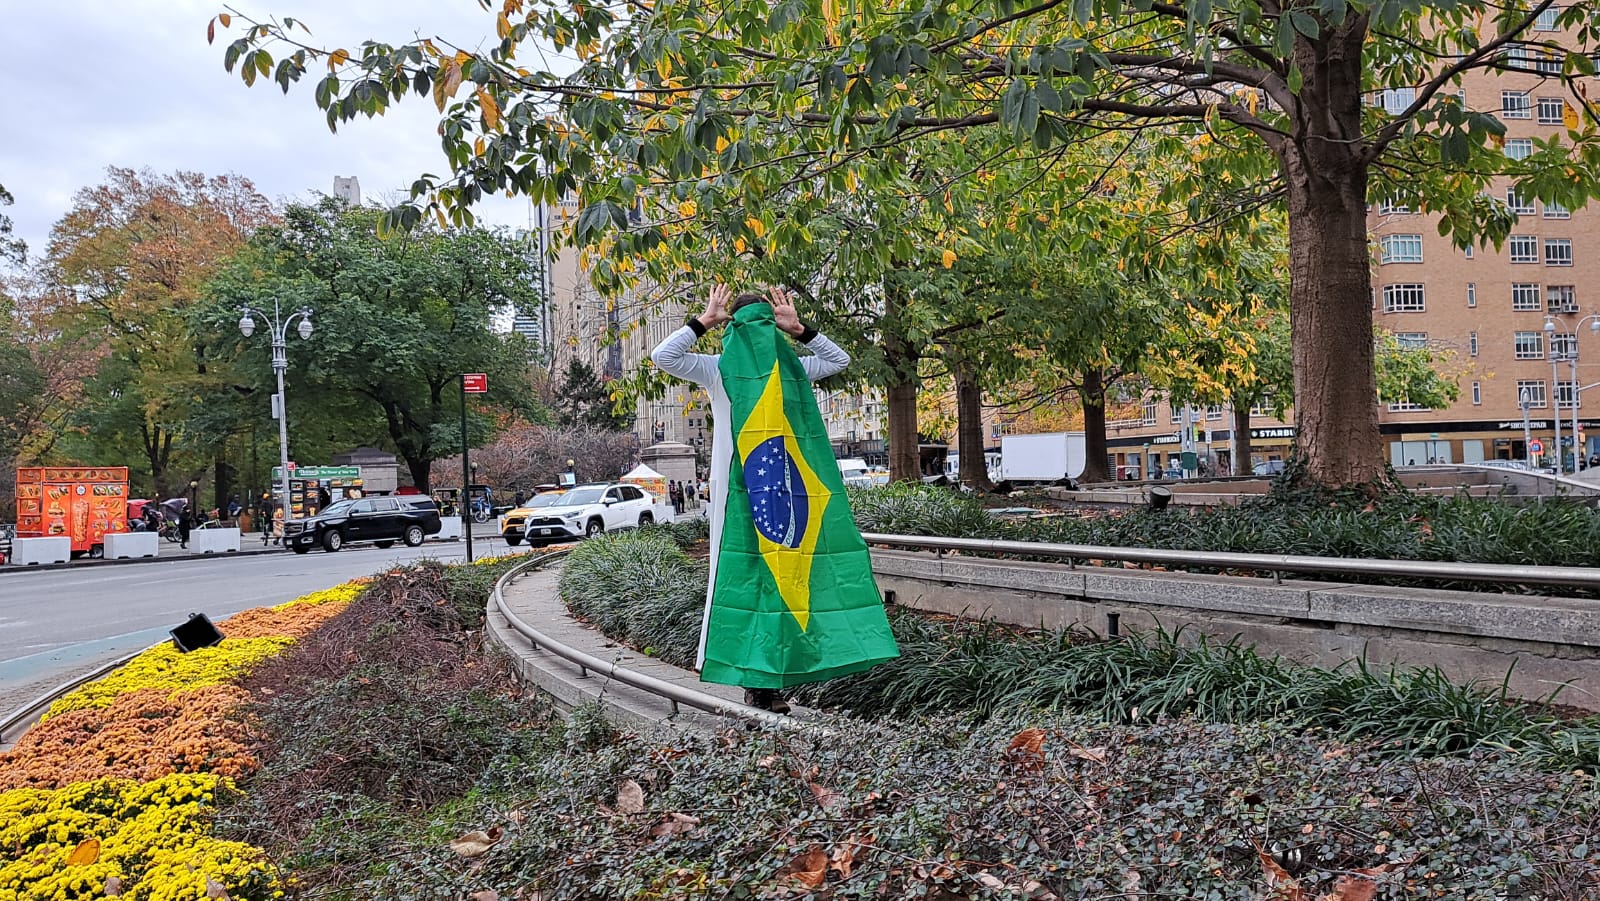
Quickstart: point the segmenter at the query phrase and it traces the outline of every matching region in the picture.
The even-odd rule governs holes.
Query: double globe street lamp
[[[1587,323],[1591,333],[1600,333],[1600,313],[1594,313],[1584,317],[1573,324],[1573,330],[1564,342],[1565,353],[1557,353],[1555,344],[1556,326],[1554,316],[1547,313],[1543,329],[1546,335],[1552,369],[1552,389],[1554,397],[1555,445],[1556,475],[1561,476],[1563,467],[1563,458],[1560,433],[1561,423],[1561,395],[1558,364],[1564,357],[1570,366],[1571,443],[1575,452],[1572,471],[1575,475],[1582,467],[1583,449],[1580,445],[1579,396],[1584,387],[1580,387],[1578,381],[1578,335],[1582,326]]]
[[[284,382],[287,365],[287,352],[286,337],[288,328],[298,318],[298,334],[304,340],[308,340],[313,332],[310,307],[300,307],[284,318],[279,303],[275,298],[273,310],[270,320],[271,338],[271,364],[276,376],[277,392],[272,398],[272,412],[279,425],[281,489],[280,501],[285,523],[292,519],[289,462],[287,443],[286,407],[284,396]],[[256,329],[255,317],[260,316],[264,324],[270,322],[265,313],[245,305],[238,324],[241,334],[248,339]]]

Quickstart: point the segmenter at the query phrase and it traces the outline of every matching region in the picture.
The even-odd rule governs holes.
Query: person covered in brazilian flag
[[[841,372],[851,360],[836,344],[801,322],[789,293],[775,286],[765,295],[746,292],[732,301],[729,287],[713,286],[705,311],[667,338],[651,354],[661,371],[703,385],[710,395],[713,421],[710,517],[710,577],[697,661],[702,681],[744,687],[746,704],[779,713],[789,712],[782,689],[863,670],[898,656],[864,543],[848,507],[843,484],[810,382]],[[727,322],[721,354],[692,354],[696,339]],[[799,357],[788,337],[803,343],[811,354]]]

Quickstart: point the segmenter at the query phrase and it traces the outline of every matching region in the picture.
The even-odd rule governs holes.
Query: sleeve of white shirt
[[[690,352],[698,337],[693,329],[685,325],[662,341],[651,353],[651,359],[658,368],[671,375],[708,386],[716,382],[719,377],[718,364],[720,358],[716,355],[699,354]]]
[[[800,358],[802,365],[810,381],[817,381],[840,372],[847,368],[851,360],[847,352],[823,335],[818,334],[806,345],[813,355]]]

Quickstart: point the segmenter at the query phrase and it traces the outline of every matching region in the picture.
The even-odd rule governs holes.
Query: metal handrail
[[[1453,581],[1528,584],[1600,588],[1600,569],[1581,567],[1370,559],[1122,547],[1004,540],[863,533],[867,544],[910,549],[1059,558],[1072,562],[1091,559],[1260,571],[1423,578]]]
[[[788,717],[720,698],[640,673],[566,645],[541,632],[510,611],[503,595],[503,588],[512,581],[538,566],[565,556],[569,551],[562,550],[539,555],[511,569],[495,582],[491,596],[495,608],[515,630],[538,648],[558,656],[579,667],[581,671],[593,671],[621,683],[661,697],[672,702],[719,716],[736,718],[776,728],[790,729],[805,728],[805,724]]]

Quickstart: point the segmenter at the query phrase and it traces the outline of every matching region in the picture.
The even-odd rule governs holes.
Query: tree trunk
[[[1085,467],[1078,479],[1083,482],[1098,482],[1111,480],[1107,462],[1107,450],[1105,404],[1105,387],[1101,371],[1097,369],[1087,369],[1083,373],[1080,396],[1084,412],[1085,450]]]
[[[957,449],[959,460],[958,480],[962,484],[977,490],[988,490],[993,487],[988,477],[984,448],[984,438],[981,407],[981,390],[975,369],[970,361],[956,359],[951,366],[955,381],[957,408]]]
[[[1233,462],[1233,475],[1250,475],[1252,470],[1251,455],[1250,402],[1236,395],[1231,401],[1233,422],[1232,427],[1231,455]]]
[[[423,494],[428,494],[431,490],[430,478],[431,474],[431,462],[426,458],[426,454],[418,455],[401,451],[401,455],[412,478],[414,486]]]
[[[1352,14],[1339,29],[1327,29],[1319,40],[1297,39],[1294,60],[1305,77],[1297,135],[1277,146],[1285,177],[1289,221],[1291,330],[1298,451],[1306,461],[1305,479],[1329,487],[1375,484],[1383,475],[1383,455],[1377,419],[1374,361],[1371,270],[1366,215],[1368,168],[1361,119],[1362,44],[1368,28],[1365,17]]]
[[[917,419],[918,374],[917,369],[918,355],[900,330],[904,303],[899,288],[891,278],[886,283],[884,316],[881,320],[885,363],[889,371],[886,389],[890,475],[891,481],[921,481],[920,440]]]

